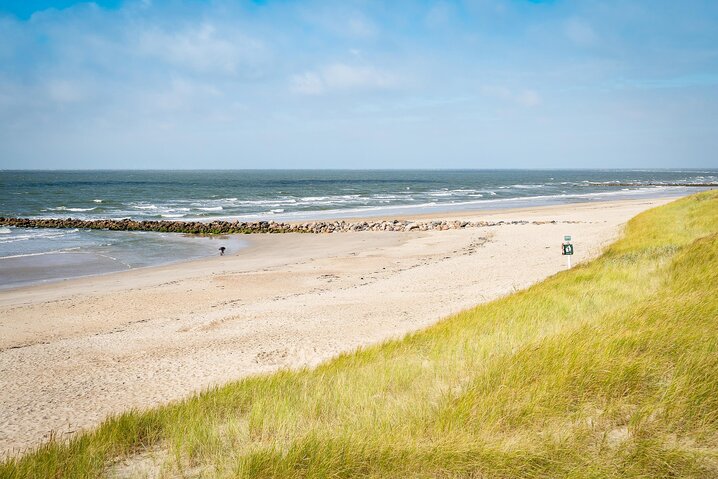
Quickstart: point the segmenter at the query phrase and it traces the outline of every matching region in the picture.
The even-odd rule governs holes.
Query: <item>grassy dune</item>
[[[83,477],[155,474],[166,477],[468,477],[479,478],[718,477],[718,190],[699,194],[641,214],[628,224],[624,237],[597,260],[556,275],[527,290],[453,316],[420,333],[340,357],[312,370],[280,373],[243,380],[161,408],[124,414],[67,444],[53,443],[0,466],[1,477]]]

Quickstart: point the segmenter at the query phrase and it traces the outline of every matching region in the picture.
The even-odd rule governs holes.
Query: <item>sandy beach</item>
[[[95,426],[106,417],[132,408],[144,408],[182,398],[193,392],[242,377],[283,368],[314,365],[341,352],[413,332],[458,311],[519,290],[567,267],[559,249],[564,234],[572,234],[576,248],[575,263],[595,257],[619,234],[624,223],[643,210],[672,201],[664,198],[574,204],[529,209],[432,215],[471,220],[538,221],[544,224],[513,224],[460,230],[434,231],[256,235],[246,237],[250,247],[220,257],[27,287],[0,292],[0,455],[16,454],[48,439],[52,430],[62,439],[79,430]]]

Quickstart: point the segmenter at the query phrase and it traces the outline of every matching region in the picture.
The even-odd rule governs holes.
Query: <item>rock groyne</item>
[[[164,220],[160,221],[123,219],[103,219],[87,220],[68,218],[64,219],[50,218],[8,218],[0,217],[0,225],[27,228],[67,228],[113,230],[118,231],[146,231],[194,234],[241,234],[264,233],[325,233],[363,231],[414,231],[445,230],[492,226],[504,224],[533,224],[556,223],[556,221],[496,221],[436,220],[417,221],[401,220],[351,221],[344,220],[326,221],[316,221],[301,223],[287,223],[271,221],[244,222],[236,221],[213,221],[209,222],[189,221],[174,221]]]

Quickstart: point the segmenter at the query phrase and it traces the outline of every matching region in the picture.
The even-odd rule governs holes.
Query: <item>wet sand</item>
[[[251,245],[235,254],[182,263],[0,291],[0,455],[15,454],[46,441],[52,430],[62,439],[82,429],[95,426],[106,417],[132,408],[143,408],[175,400],[202,389],[253,374],[268,372],[281,368],[314,365],[337,354],[423,328],[455,312],[526,287],[567,267],[559,248],[564,235],[572,234],[576,250],[574,264],[596,256],[620,233],[622,225],[637,213],[672,200],[664,198],[574,204],[528,209],[450,214],[452,218],[492,221],[539,221],[545,224],[514,224],[459,230],[433,231],[258,235],[244,237]]]

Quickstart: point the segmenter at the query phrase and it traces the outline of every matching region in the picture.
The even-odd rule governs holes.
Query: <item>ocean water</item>
[[[420,212],[424,210],[513,206],[511,201],[530,199],[532,204],[546,202],[589,201],[594,197],[649,193],[659,187],[644,185],[718,182],[718,170],[472,170],[366,171],[238,170],[227,171],[0,171],[0,216],[41,217],[164,219],[190,219],[235,218],[247,220],[266,219],[301,219],[328,216],[382,214],[386,211]],[[636,186],[615,186],[616,183],[629,183]]]
[[[216,255],[220,246],[225,246],[230,254],[244,247],[246,242],[235,237],[196,237],[179,234],[146,232],[119,232],[95,230],[61,229],[36,229],[0,227],[0,289],[30,284],[139,268]]]
[[[718,169],[702,170],[467,170],[305,171],[301,170],[171,171],[0,171],[0,216],[46,218],[131,218],[141,220],[191,220],[236,219],[249,221],[273,219],[279,221],[400,214],[404,215],[467,209],[492,209],[628,198],[684,195],[697,189],[675,184],[701,184],[718,182]],[[216,254],[220,242],[234,250],[243,247],[241,240],[196,238],[175,234],[69,230],[0,228],[0,288],[153,265]]]

